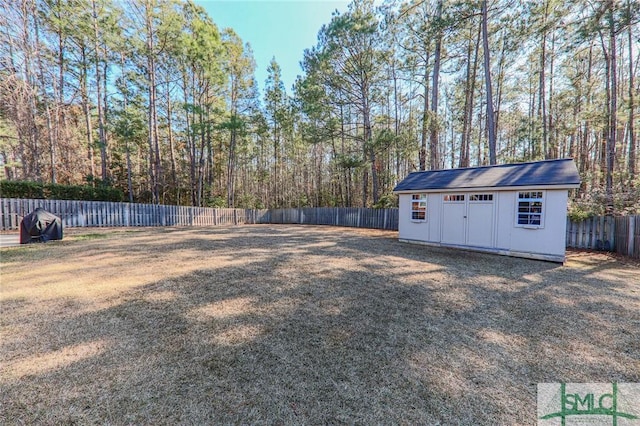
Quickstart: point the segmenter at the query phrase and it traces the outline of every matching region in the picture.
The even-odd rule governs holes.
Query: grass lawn
[[[63,241],[0,250],[0,424],[211,424],[218,423],[269,424],[536,424],[536,384],[544,382],[640,382],[640,267],[603,254],[571,252],[565,265],[399,243],[395,232],[330,227],[253,225],[241,227],[199,229],[67,230]]]

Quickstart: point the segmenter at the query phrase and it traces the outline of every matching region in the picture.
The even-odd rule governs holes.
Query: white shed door
[[[442,243],[464,245],[466,241],[466,194],[448,194],[443,196],[442,234]]]
[[[466,245],[480,247],[493,247],[494,221],[494,194],[488,193],[473,193],[469,194],[448,194],[443,196],[442,237],[442,242],[447,244]]]
[[[492,194],[475,194],[471,195],[468,203],[467,226],[467,245],[481,247],[493,247],[494,222],[493,218],[494,210],[493,198]],[[481,195],[483,199],[479,199],[474,195]],[[491,195],[491,197],[485,196]],[[491,198],[490,200],[485,198]]]

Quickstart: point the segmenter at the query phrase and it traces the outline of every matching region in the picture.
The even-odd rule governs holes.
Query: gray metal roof
[[[466,168],[412,172],[394,188],[394,192],[421,190],[449,190],[483,188],[492,188],[538,186],[578,187],[580,183],[580,178],[573,159],[560,159],[533,162]]]

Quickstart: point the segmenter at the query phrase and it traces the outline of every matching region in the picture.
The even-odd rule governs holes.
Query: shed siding
[[[516,193],[513,191],[503,191],[498,193],[498,203],[496,216],[498,225],[497,229],[496,248],[504,250],[509,250],[511,246],[512,232],[515,228],[514,223],[515,223]]]
[[[567,190],[547,190],[545,196],[544,215],[544,228],[529,229],[520,227],[515,227],[515,193],[511,193],[513,198],[510,218],[505,218],[505,229],[510,223],[511,233],[511,237],[510,250],[521,252],[536,253],[564,257],[565,253],[566,237],[566,225],[568,193]]]
[[[429,193],[428,198],[431,208],[429,212],[430,216],[429,227],[429,234],[431,238],[427,241],[435,241],[440,242],[441,240],[442,197],[440,193],[438,193]]]
[[[399,238],[403,239],[430,242],[440,242],[441,226],[440,222],[441,214],[441,195],[432,193],[427,195],[427,220],[424,222],[415,221],[411,220],[411,208],[412,198],[411,194],[399,194]]]
[[[422,241],[430,241],[429,229],[428,225],[431,221],[431,209],[429,197],[427,199],[427,222],[417,222],[411,220],[411,208],[412,196],[409,194],[403,194],[399,199],[399,234],[400,238],[417,240]]]
[[[566,211],[568,193],[567,189],[555,190],[549,190],[545,190],[544,208],[544,227],[531,229],[516,226],[516,213],[517,191],[513,190],[499,191],[494,192],[495,212],[493,217],[494,223],[494,232],[493,245],[485,248],[499,253],[561,261],[565,255]],[[438,245],[442,243],[442,228],[443,193],[429,193],[427,199],[427,222],[415,222],[411,220],[411,194],[399,194],[399,239]],[[473,194],[473,191],[460,191],[460,193]]]

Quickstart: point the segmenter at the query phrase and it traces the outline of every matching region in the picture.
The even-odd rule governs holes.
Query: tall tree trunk
[[[498,63],[498,69],[496,97],[495,110],[494,114],[495,118],[494,125],[497,133],[500,126],[500,116],[504,90],[505,69],[506,67],[505,60],[506,62],[506,36],[503,30],[501,37],[501,44],[500,55]]]
[[[206,146],[207,155],[206,162],[207,177],[206,181],[209,193],[212,197],[216,190],[215,184],[216,170],[215,172],[214,150],[212,142],[212,126],[210,122],[211,116],[209,93],[208,86],[207,88],[205,94],[206,103],[204,119]]]
[[[31,0],[22,0],[21,9],[23,21],[22,36],[22,40],[24,44],[24,66],[26,90],[28,99],[29,111],[28,117],[29,119],[29,148],[31,156],[27,161],[23,161],[23,168],[25,177],[41,181],[40,167],[39,136],[39,131],[37,121],[37,105],[36,98],[33,92],[35,85],[35,80],[32,69],[32,49],[30,36],[31,32],[30,22],[29,24],[30,17],[36,19],[35,3]]]
[[[147,43],[147,69],[149,81],[148,86],[148,127],[149,163],[149,173],[151,186],[152,202],[157,205],[160,201],[159,192],[160,168],[160,158],[158,136],[158,132],[156,102],[156,67],[154,53],[154,37],[152,17],[153,7],[151,0],[146,0],[145,15],[145,19]]]
[[[85,126],[87,142],[87,157],[89,161],[91,175],[92,179],[96,177],[96,171],[95,166],[93,133],[90,103],[89,105],[87,78],[88,80],[88,66],[86,54],[86,46],[82,45],[81,48],[81,57],[82,61],[81,63],[80,86],[82,106],[85,120]]]
[[[42,99],[45,109],[45,113],[47,128],[47,138],[49,145],[49,154],[51,166],[50,176],[51,178],[51,183],[56,184],[56,143],[54,139],[54,131],[52,127],[52,123],[51,110],[48,96],[46,90],[46,84],[44,76],[44,69],[42,61],[42,54],[37,54],[37,60],[39,71],[40,86]],[[40,52],[40,41],[39,26],[37,14],[34,14],[34,39],[36,52]]]
[[[629,125],[628,159],[629,185],[633,187],[636,175],[636,150],[637,144],[635,139],[634,122],[635,116],[634,105],[634,77],[633,54],[633,45],[634,47],[632,31],[634,26],[629,21],[628,30],[628,44],[629,66],[629,86],[628,90],[629,98]],[[630,21],[632,12],[631,4],[631,0],[627,0],[627,12]]]
[[[427,145],[429,125],[430,121],[429,112],[429,91],[430,87],[429,80],[429,51],[425,48],[425,64],[423,80],[424,87],[423,96],[423,112],[422,117],[421,142],[419,156],[419,166],[422,171],[426,170],[427,160]]]
[[[616,142],[617,120],[617,57],[616,38],[614,14],[614,0],[608,0],[607,5],[609,12],[609,75],[610,83],[609,87],[610,91],[609,126],[606,149],[606,214],[613,214],[614,209],[613,196],[613,176]]]
[[[369,88],[366,84],[362,89],[361,93],[362,99],[363,125],[364,149],[365,158],[367,158],[367,153],[370,164],[372,187],[372,197],[374,206],[378,202],[379,194],[376,158],[376,153],[373,144],[373,140],[371,118],[371,107],[369,101]],[[368,191],[368,182],[365,174],[363,185],[363,207],[367,207]]]
[[[61,132],[61,126],[64,125],[65,140],[69,140],[69,135],[66,117],[64,93],[65,79],[65,40],[62,31],[62,26],[59,24],[57,33],[58,37],[58,98],[57,107],[59,112],[56,115],[56,127],[58,131],[56,139],[59,143],[62,137]],[[60,8],[61,0],[57,0],[57,7]]]
[[[197,205],[196,176],[196,149],[195,140],[192,127],[192,121],[190,118],[189,109],[185,107],[185,122],[186,126],[185,130],[189,156],[189,171],[190,183],[191,203],[192,207]],[[183,74],[183,88],[184,104],[189,106],[189,78],[185,70]]]
[[[556,35],[555,30],[551,37],[551,48],[549,64],[549,97],[547,117],[548,122],[547,126],[548,138],[548,145],[549,151],[545,158],[550,159],[558,158],[558,142],[554,133],[553,113],[554,114],[553,104],[554,64],[555,47]]]
[[[18,174],[17,166],[18,162],[16,156],[22,159],[22,170],[25,171],[24,150],[24,140],[26,139],[23,131],[24,127],[21,123],[24,123],[23,114],[25,110],[18,105],[23,105],[23,96],[18,95],[19,101],[15,103],[14,107],[10,109],[15,115],[17,138],[18,143],[16,149],[11,151],[11,160],[6,156],[5,167],[6,174],[8,181],[17,178]],[[13,74],[17,74],[18,72],[14,59],[14,53],[15,49],[13,39],[9,36],[5,37],[9,40],[8,46],[9,54],[8,56],[9,68]],[[9,166],[10,161],[14,165]],[[5,26],[4,30],[8,30]]]
[[[100,56],[99,35],[97,19],[97,9],[95,0],[92,0],[92,21],[94,33],[94,59],[96,82],[96,97],[98,112],[98,126],[99,142],[101,157],[101,177],[103,182],[108,182],[107,152],[107,148],[106,131],[104,118],[102,92],[102,74],[100,70]]]
[[[400,168],[399,144],[400,138],[399,139],[401,120],[400,115],[399,94],[397,72],[396,67],[396,63],[395,58],[392,63],[392,76],[393,80],[394,100],[394,106],[395,110],[394,115],[394,133],[395,161],[395,175],[400,176],[399,170]]]
[[[465,99],[462,136],[461,147],[461,153],[459,163],[459,167],[470,167],[470,144],[472,124],[474,99],[477,67],[482,26],[480,23],[477,30],[473,63],[471,61],[471,57],[473,42],[473,27],[470,28],[470,34],[467,61],[467,65]]]
[[[342,170],[343,170],[345,189],[345,202],[347,207],[352,207],[351,187],[351,183],[350,178],[351,173],[350,169],[347,164],[343,164]],[[341,101],[339,105],[340,109],[341,143],[341,155],[344,160],[346,153],[346,149],[345,144],[346,136],[344,110],[344,106]]]
[[[442,0],[438,0],[436,8],[436,16],[435,22],[437,26],[437,32],[434,55],[434,65],[432,89],[431,110],[430,149],[430,166],[431,170],[441,169],[439,148],[438,133],[439,122],[438,115],[438,103],[439,81],[440,64],[441,60],[442,28],[442,24],[441,20],[442,14]]]
[[[548,146],[547,112],[546,105],[546,54],[547,28],[548,10],[549,4],[547,0],[545,0],[544,6],[543,27],[542,31],[543,31],[541,43],[539,79],[539,98],[538,102],[540,121],[542,128],[542,138],[543,154],[545,159],[549,159]]]
[[[322,167],[323,163],[322,159],[324,155],[322,143],[317,143],[314,147],[314,151],[317,150],[319,151],[316,173],[316,180],[317,180],[316,184],[318,188],[317,192],[316,207],[323,207],[324,205],[322,186],[323,185],[322,174]]]
[[[235,204],[235,200],[234,196],[235,192],[235,165],[236,161],[235,157],[236,153],[236,144],[237,132],[235,126],[235,117],[232,113],[231,120],[232,120],[230,132],[229,147],[228,159],[227,168],[227,203],[228,207],[233,208]]]
[[[65,64],[65,53],[66,41],[63,36],[62,25],[59,23],[56,33],[58,37],[58,99],[56,103],[56,140],[59,146],[61,140],[70,141],[69,129],[66,118],[65,97],[65,73],[66,69]],[[59,11],[61,7],[61,1],[57,0],[56,4]],[[65,168],[68,168],[69,162],[67,156],[67,161],[65,161]]]
[[[204,103],[202,99],[203,94],[201,92],[199,100],[200,108],[198,116],[200,132],[200,152],[198,174],[199,175],[198,182],[198,206],[204,206],[205,198],[205,186],[207,178],[206,174],[207,170],[206,168],[209,152],[206,147],[208,147],[205,126],[205,118]]]
[[[107,176],[109,180],[111,179],[110,158],[110,149],[108,143],[109,138],[108,134],[109,112],[108,96],[109,94],[108,90],[109,84],[109,62],[106,57],[106,45],[104,45],[102,50],[103,56],[102,60],[103,64],[102,81],[103,115],[102,113],[104,126],[105,155],[107,167]]]
[[[579,161],[579,172],[582,177],[580,187],[578,191],[580,196],[582,196],[586,193],[587,185],[587,179],[584,178],[589,167],[589,135],[590,131],[589,120],[584,120],[582,137],[581,141]],[[585,110],[589,110],[592,101],[591,86],[591,82],[593,59],[593,43],[590,43],[587,66],[586,83],[587,91],[585,94]]]
[[[134,199],[133,196],[132,173],[131,155],[130,151],[129,138],[125,136],[125,150],[126,158],[127,176],[127,180],[128,198],[130,203],[133,203]],[[125,89],[123,95],[123,109],[127,115],[128,113],[128,89]],[[120,57],[120,66],[123,73],[125,72],[125,56],[124,52],[121,52]]]
[[[173,132],[172,116],[173,112],[172,107],[171,93],[169,82],[167,82],[167,94],[166,98],[167,112],[167,126],[169,149],[170,158],[171,166],[171,180],[177,197],[178,189],[177,174],[177,170]]]
[[[487,0],[482,0],[482,22],[483,38],[484,60],[486,94],[486,107],[489,153],[490,165],[496,165],[496,132],[494,118],[493,100],[491,83],[490,60],[490,55],[488,39],[488,21]]]
[[[529,88],[528,117],[528,124],[527,128],[528,132],[528,138],[529,143],[527,155],[527,159],[535,159],[537,151],[537,146],[535,134],[535,108],[536,92],[534,89],[534,82],[532,77],[530,75],[529,80]]]

